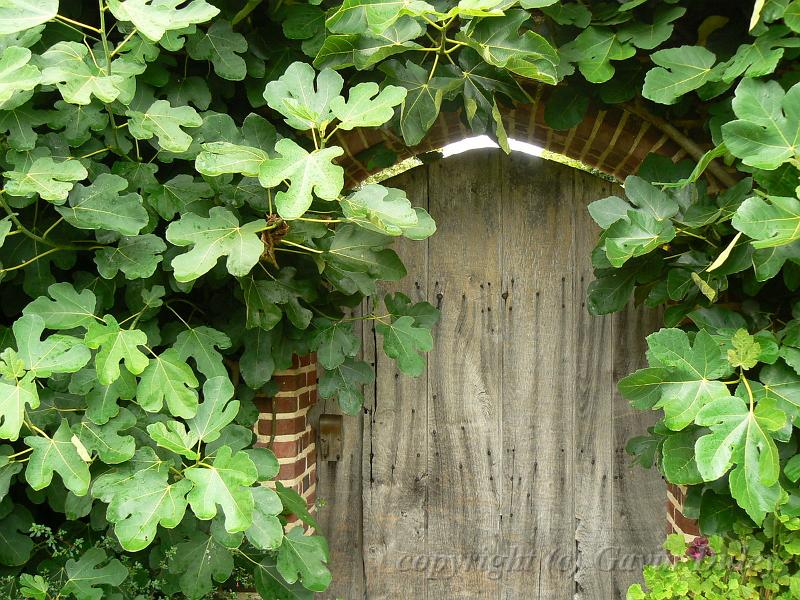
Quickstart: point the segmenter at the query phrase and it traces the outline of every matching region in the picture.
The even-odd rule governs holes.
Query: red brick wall
[[[315,353],[301,357],[295,356],[291,368],[274,374],[274,378],[280,389],[274,397],[258,397],[255,401],[260,414],[254,430],[257,436],[256,446],[271,447],[280,464],[280,471],[276,479],[286,486],[293,489],[306,499],[311,510],[315,508],[317,475],[315,433],[308,419],[309,410],[317,400],[317,366]]]
[[[667,534],[677,533],[683,534],[689,542],[700,535],[699,527],[696,521],[689,519],[684,516],[683,511],[687,488],[683,486],[668,484],[667,491]]]

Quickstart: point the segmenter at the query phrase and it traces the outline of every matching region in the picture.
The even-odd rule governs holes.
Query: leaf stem
[[[55,19],[64,23],[72,25],[75,27],[89,30],[94,32],[98,34],[102,34],[101,30],[95,27],[69,18],[62,15],[58,14]],[[102,9],[101,14],[102,16]]]
[[[285,239],[280,239],[280,243],[286,244],[315,254],[324,254],[324,251],[311,248]]]
[[[122,49],[133,37],[138,31],[135,27],[116,47],[109,55],[109,59],[119,53]]]
[[[53,223],[42,235],[42,238],[45,239],[52,230],[62,222],[65,218],[61,217]]]
[[[343,219],[322,219],[310,218],[300,217],[295,220],[310,222],[329,223],[339,223],[346,221]]]
[[[11,455],[4,457],[10,460],[28,453],[34,450],[30,447]]]
[[[57,252],[62,251],[62,248],[54,247],[31,258],[30,259],[12,267],[0,269],[0,273],[5,273],[14,271],[25,267],[50,254]]]
[[[744,384],[749,398],[750,410],[751,414],[754,410],[754,398],[750,384],[744,374],[744,369],[740,367],[740,379]]]

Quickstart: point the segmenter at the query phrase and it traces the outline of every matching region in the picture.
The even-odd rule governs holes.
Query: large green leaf
[[[110,74],[104,64],[98,64],[90,53],[87,45],[72,41],[60,41],[51,47],[41,55],[42,71],[42,84],[56,85],[64,100],[70,104],[87,105],[91,103],[93,96],[105,104],[118,100],[127,105],[133,97],[136,85],[135,76],[143,72],[146,66],[131,62],[124,58],[118,58],[111,65]]]
[[[119,432],[132,428],[136,423],[136,419],[131,412],[123,408],[118,415],[112,418],[102,425],[96,424],[86,417],[72,428],[87,451],[96,451],[102,462],[108,464],[119,464],[127,461],[134,455],[136,448],[136,443],[132,435],[120,435]]]
[[[115,247],[108,247],[97,250],[94,259],[99,273],[103,278],[112,279],[121,271],[128,280],[151,277],[163,258],[162,253],[168,248],[163,240],[154,234],[145,234],[143,235],[122,237]]]
[[[368,363],[348,357],[340,364],[331,370],[323,370],[319,380],[319,395],[323,398],[336,398],[345,414],[358,415],[364,404],[363,386],[374,381],[375,373],[373,369]]]
[[[23,422],[26,406],[35,409],[39,407],[40,403],[33,373],[29,373],[21,379],[8,380],[4,377],[0,381],[0,416],[2,420],[0,427],[0,438],[7,439],[14,441],[18,439]]]
[[[662,245],[671,241],[677,235],[671,221],[665,220],[659,221],[645,212],[636,210],[629,210],[625,218],[615,221],[607,230],[604,237],[606,255],[610,263],[616,267],[620,267],[631,258],[649,253]]]
[[[519,33],[521,27],[530,17],[530,12],[519,10],[506,11],[505,16],[496,16],[480,19],[474,19],[464,34],[458,33],[457,38],[477,51],[486,62],[498,67],[503,67],[516,74],[529,79],[538,80],[553,84],[558,81],[557,68],[559,59],[555,50],[544,37],[530,30]]]
[[[425,356],[420,354],[431,350],[433,346],[433,340],[429,329],[417,325],[412,316],[403,316],[390,323],[384,322],[378,322],[376,329],[383,337],[383,348],[387,356],[396,360],[397,364],[401,371],[412,376],[419,376],[424,372],[426,365]]]
[[[394,59],[381,64],[379,68],[386,74],[388,83],[406,88],[407,94],[401,108],[400,127],[405,142],[410,146],[420,143],[438,116],[445,94],[463,85],[463,78],[455,76],[452,71],[441,68],[431,77],[426,69],[410,60],[403,64]]]
[[[696,485],[703,482],[703,478],[700,474],[695,457],[695,444],[700,430],[696,428],[691,428],[667,436],[662,447],[662,465],[665,476],[670,483],[682,485]]]
[[[103,322],[94,322],[88,325],[85,342],[90,349],[98,349],[95,359],[95,365],[98,381],[103,385],[109,385],[118,379],[120,375],[120,363],[123,363],[129,372],[135,375],[141,374],[149,364],[148,358],[138,347],[147,345],[147,336],[143,331],[136,329],[122,329],[114,317],[110,314],[103,317]]]
[[[0,5],[0,35],[9,35],[36,27],[54,18],[58,11],[59,0],[43,0],[39,2],[30,2],[30,0],[4,0]]]
[[[208,199],[215,195],[214,191],[209,184],[197,180],[193,175],[185,174],[180,174],[167,181],[160,187],[147,196],[148,203],[154,208],[163,219],[172,220],[176,214],[182,214],[189,212],[206,215],[212,204]]]
[[[222,19],[216,19],[206,31],[200,30],[189,38],[186,48],[189,54],[194,60],[208,60],[212,63],[215,73],[221,78],[234,81],[239,81],[245,78],[247,71],[246,61],[239,55],[247,51],[248,43],[243,35],[233,30],[231,23]]]
[[[227,256],[226,265],[229,273],[236,276],[245,276],[258,262],[264,250],[264,245],[258,234],[267,225],[265,220],[255,220],[242,225],[233,213],[225,208],[217,206],[211,209],[207,218],[193,214],[183,215],[180,220],[170,223],[166,232],[167,240],[177,246],[193,246],[189,251],[174,258],[172,264],[176,280],[180,282],[188,282],[197,279],[213,268],[220,257]]]
[[[292,584],[300,580],[304,587],[313,591],[324,591],[330,583],[332,577],[325,564],[328,559],[328,548],[325,539],[317,535],[305,536],[301,528],[295,527],[285,537],[278,551],[277,566],[278,571],[288,583]]]
[[[150,447],[137,451],[137,459],[125,465],[120,470],[100,476],[93,487],[93,495],[109,503],[106,516],[109,521],[115,524],[114,529],[117,538],[124,549],[133,552],[144,549],[155,539],[159,525],[166,528],[175,528],[183,519],[187,505],[185,496],[192,486],[188,480],[182,479],[174,483],[169,483],[169,464],[158,459]]]
[[[55,204],[63,204],[76,181],[80,181],[86,178],[88,174],[86,170],[79,161],[71,160],[57,162],[49,157],[38,158],[21,170],[6,171],[2,175],[7,178],[5,185],[5,192],[10,195],[28,197],[38,194],[41,198]]]
[[[192,137],[181,129],[198,127],[203,124],[202,117],[190,106],[185,106],[172,107],[168,100],[155,100],[145,112],[133,110],[128,111],[128,130],[133,137],[142,140],[150,139],[155,135],[161,148],[167,151],[180,153],[186,151],[192,143]]]
[[[159,446],[166,449],[186,457],[191,460],[195,460],[200,459],[195,447],[199,441],[195,433],[187,432],[184,423],[176,421],[161,422],[152,423],[147,426],[147,431],[152,440]]]
[[[178,0],[109,0],[108,6],[115,18],[121,21],[130,21],[145,37],[154,42],[158,42],[167,31],[181,30],[195,24],[203,23],[211,19],[219,13],[219,9],[209,4],[204,0],[191,0],[188,4]]]
[[[295,219],[302,216],[311,205],[314,196],[326,200],[336,200],[344,185],[343,168],[332,163],[334,159],[343,154],[343,149],[337,146],[308,152],[291,139],[286,138],[279,141],[274,148],[281,156],[262,164],[259,173],[259,181],[266,187],[273,187],[288,179],[289,183],[288,190],[278,192],[275,197],[275,203],[278,214],[285,219]]]
[[[184,361],[191,357],[199,371],[208,378],[213,378],[219,376],[227,376],[227,371],[222,356],[216,349],[226,349],[231,347],[231,340],[226,334],[215,329],[205,326],[190,327],[178,334],[173,347],[178,353],[179,358]]]
[[[402,190],[391,188],[387,188],[378,184],[369,184],[342,199],[341,203],[344,214],[347,219],[365,228],[395,236],[402,235],[406,229],[416,227],[419,222],[418,215]]]
[[[259,148],[235,144],[227,142],[212,142],[203,144],[203,150],[196,158],[195,167],[199,173],[214,177],[229,173],[237,173],[252,177],[258,177],[261,167],[270,159],[265,151]]]
[[[421,0],[345,0],[342,4],[328,15],[326,22],[327,29],[334,33],[363,33],[367,31],[378,34],[395,23],[399,18],[405,15],[411,15],[415,16],[434,12],[433,6]]]
[[[651,59],[658,67],[651,69],[646,75],[642,93],[647,98],[661,104],[674,104],[683,95],[699,88],[712,78],[712,71],[716,58],[714,54],[702,46],[681,46],[681,47],[662,50],[651,54]]]
[[[602,83],[611,79],[615,73],[615,68],[611,61],[624,60],[632,57],[636,52],[633,45],[621,42],[617,34],[611,29],[591,26],[583,30],[573,41],[569,42],[560,49],[561,58],[577,63],[578,68],[587,81],[594,83]]]
[[[229,446],[222,446],[218,450],[211,466],[192,466],[184,472],[186,479],[195,485],[187,498],[193,511],[198,518],[206,520],[214,518],[217,513],[217,504],[220,505],[225,516],[225,529],[231,533],[246,531],[252,524],[254,501],[250,487],[258,478],[257,469],[246,453],[242,451],[233,454]]]
[[[737,119],[724,124],[722,128],[723,140],[730,153],[742,160],[745,164],[762,169],[770,170],[775,169],[788,160],[797,156],[800,145],[800,84],[796,84],[786,93],[777,81],[761,81],[754,79],[744,78],[737,87],[732,106]]]
[[[179,577],[180,589],[189,600],[199,600],[206,597],[215,587],[214,582],[224,582],[229,578],[234,568],[234,560],[231,551],[216,540],[214,536],[200,531],[193,531],[188,540],[177,545],[175,554],[169,563],[169,572]]]
[[[780,472],[778,449],[770,434],[782,428],[786,420],[786,415],[767,400],[760,401],[753,412],[740,397],[719,398],[701,408],[696,418],[697,423],[711,428],[712,433],[698,439],[696,446],[696,457],[699,470],[706,481],[718,480],[735,464],[729,478],[731,493],[740,505],[757,524],[761,524],[766,514],[775,510],[780,494],[780,487],[777,483]]]
[[[343,363],[347,357],[355,357],[360,349],[360,340],[354,333],[351,322],[332,321],[324,318],[315,320],[314,325],[317,331],[311,343],[311,347],[316,350],[319,362],[326,369],[330,370],[334,369]]]
[[[51,483],[54,472],[59,474],[65,487],[77,496],[84,496],[88,491],[91,477],[87,463],[81,456],[78,449],[83,447],[73,433],[66,419],[62,419],[61,423],[57,431],[50,437],[46,437],[34,435],[25,437],[24,441],[27,446],[33,449],[25,471],[26,482],[35,490],[40,490],[48,487]]]
[[[663,329],[648,336],[648,360],[651,368],[641,370],[622,379],[619,384],[621,393],[642,408],[662,408],[665,413],[664,423],[670,430],[679,431],[691,424],[702,407],[715,400],[730,396],[727,387],[719,378],[729,375],[732,369],[718,344],[704,329],[698,332],[692,345],[685,331],[677,329]]]
[[[197,408],[196,415],[187,421],[193,434],[198,439],[207,443],[218,439],[223,428],[234,420],[239,412],[240,402],[232,399],[234,394],[234,389],[229,379],[223,376],[209,378],[203,386],[203,401]]]
[[[37,314],[30,313],[24,315],[15,321],[12,328],[17,343],[19,359],[23,362],[24,368],[32,372],[39,377],[47,377],[53,373],[72,373],[77,371],[87,364],[90,358],[90,354],[86,346],[79,340],[71,336],[55,334],[48,337],[42,341],[41,336],[45,328],[45,320]]]
[[[15,476],[23,469],[23,464],[9,457],[15,453],[13,447],[8,445],[4,445],[0,447],[0,501],[4,500],[8,494],[11,484],[15,480]]]
[[[95,295],[89,288],[78,292],[72,284],[66,283],[57,283],[48,287],[48,293],[52,300],[44,296],[40,296],[23,309],[23,314],[35,314],[42,318],[47,329],[68,330],[80,327],[86,327],[95,321],[96,299]]]
[[[108,591],[116,589],[128,576],[128,569],[116,558],[108,559],[105,550],[92,546],[77,559],[70,559],[66,561],[64,569],[67,576],[66,581],[59,594],[72,595],[79,600],[100,600],[108,595]]]
[[[253,524],[245,533],[248,541],[260,550],[275,550],[281,545],[284,535],[283,527],[276,515],[282,512],[283,506],[278,496],[274,490],[264,487],[260,487],[253,490],[254,506]]]
[[[796,198],[769,196],[769,202],[759,197],[752,197],[746,200],[737,210],[732,221],[734,227],[749,237],[753,239],[752,244],[754,248],[769,248],[786,245],[800,239],[800,203]]]
[[[256,589],[261,596],[265,598],[272,598],[275,600],[313,600],[314,594],[313,592],[303,587],[301,583],[297,582],[289,584],[277,570],[277,561],[274,557],[267,556],[255,569],[255,585]]]
[[[294,129],[304,130],[324,127],[328,123],[333,120],[334,115],[331,111],[331,102],[340,95],[343,85],[343,78],[332,69],[323,69],[318,76],[312,66],[298,61],[289,66],[281,77],[267,84],[264,93],[264,97],[270,107],[284,116],[287,124]]]
[[[30,528],[33,523],[33,519],[28,509],[20,505],[15,505],[10,513],[5,515],[0,520],[0,564],[10,567],[24,565],[30,558],[34,547],[34,543],[30,535]]]
[[[337,228],[326,257],[331,264],[346,271],[360,272],[367,273],[379,279],[394,280],[402,278],[407,272],[394,251],[385,247],[390,243],[391,238],[376,232],[369,231],[351,224],[344,224]]]
[[[286,290],[276,281],[260,279],[249,276],[241,279],[240,284],[245,302],[246,310],[246,328],[258,327],[266,331],[271,329],[280,322],[283,314],[277,303],[285,300]]]
[[[54,104],[55,111],[50,114],[48,124],[55,129],[64,129],[59,133],[71,146],[76,147],[88,141],[92,136],[93,132],[102,131],[107,126],[109,115],[96,103],[88,105],[76,105],[60,100]]]
[[[157,412],[161,410],[165,400],[169,411],[173,416],[185,418],[193,417],[197,411],[198,396],[196,389],[199,383],[193,371],[185,361],[181,359],[177,350],[170,348],[150,360],[148,365],[141,374],[138,386],[136,400],[141,407],[150,412]]]
[[[330,103],[330,110],[340,122],[337,127],[344,130],[350,130],[357,127],[374,127],[382,125],[390,120],[394,113],[394,107],[402,103],[406,96],[407,89],[396,86],[387,86],[382,89],[374,82],[359,83],[349,91],[347,102],[340,96],[333,98]]]
[[[42,75],[36,66],[29,64],[32,55],[29,49],[11,46],[4,49],[0,55],[0,103],[4,103],[13,97],[16,93],[33,89],[39,82]]]
[[[143,207],[141,195],[134,193],[121,194],[128,186],[128,181],[116,175],[104,173],[98,176],[90,186],[75,185],[69,194],[68,206],[58,206],[57,210],[69,224],[79,229],[106,229],[130,236],[136,235],[149,221],[147,210]]]

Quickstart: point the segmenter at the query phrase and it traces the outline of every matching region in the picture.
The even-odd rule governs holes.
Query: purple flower
[[[708,539],[704,537],[696,537],[686,551],[686,556],[695,560],[700,560],[706,557],[714,555],[714,551],[710,548]]]

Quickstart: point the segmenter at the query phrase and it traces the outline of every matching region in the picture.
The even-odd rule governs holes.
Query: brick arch
[[[582,162],[621,180],[634,172],[649,153],[657,153],[668,157],[675,161],[687,156],[687,152],[665,133],[651,123],[628,111],[614,108],[594,109],[574,128],[564,131],[554,130],[546,124],[544,117],[544,102],[538,101],[531,104],[520,104],[510,108],[501,108],[502,119],[509,137],[520,141],[529,143]],[[352,187],[379,169],[370,169],[358,158],[363,152],[382,144],[394,151],[401,160],[439,149],[452,142],[460,141],[472,135],[459,112],[442,112],[426,136],[417,146],[408,147],[397,133],[388,128],[360,129],[338,132],[331,141],[346,150],[339,163],[344,167],[347,186]]]

